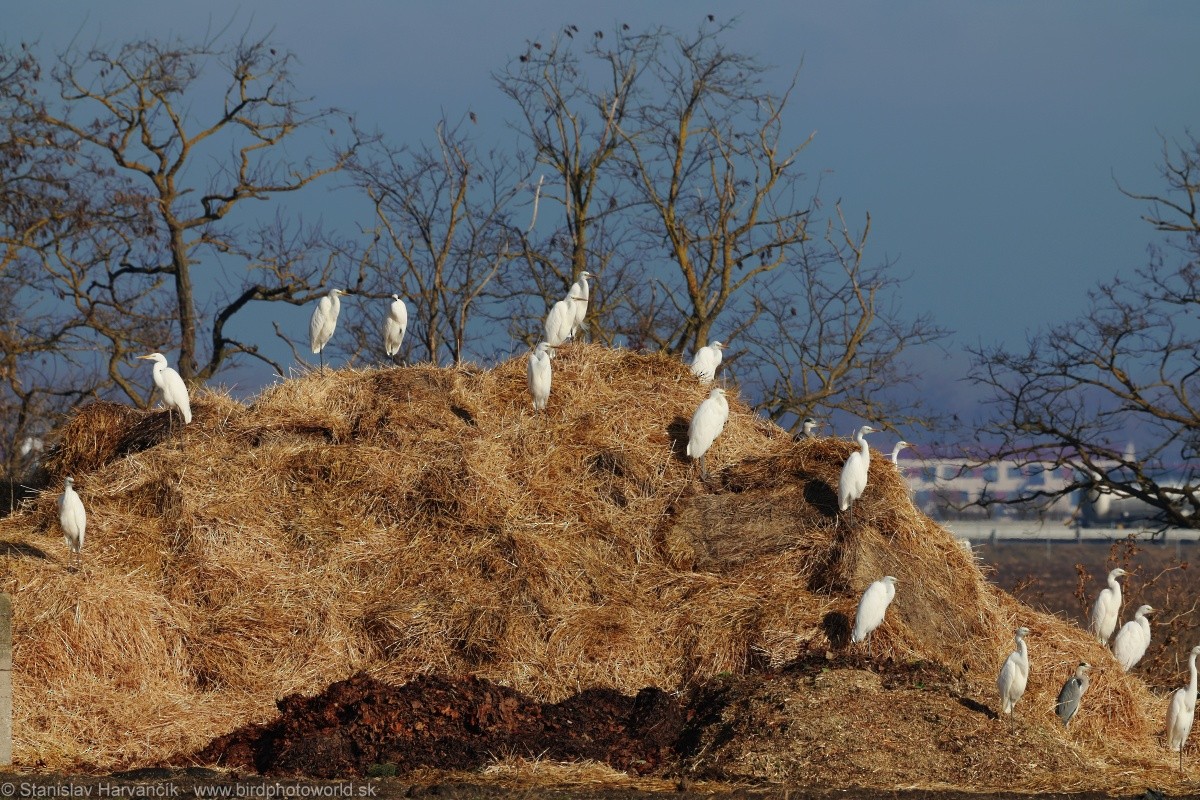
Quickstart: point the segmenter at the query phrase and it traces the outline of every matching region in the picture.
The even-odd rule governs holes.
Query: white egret
[[[1030,666],[1027,646],[1024,639],[1030,632],[1028,628],[1020,627],[1015,632],[1016,649],[1007,658],[998,677],[997,686],[1000,697],[1002,713],[1011,714],[1015,705],[1021,698],[1025,691],[1030,671]]]
[[[1126,623],[1118,632],[1113,642],[1113,654],[1125,671],[1129,671],[1144,655],[1149,645],[1151,638],[1150,622],[1145,617],[1155,610],[1149,605],[1142,605],[1138,609],[1133,620]]]
[[[168,409],[168,415],[173,410],[177,410],[182,418],[185,425],[189,424],[192,418],[189,395],[186,385],[178,373],[173,369],[169,367],[165,356],[158,352],[137,357],[140,359],[153,361],[153,379],[162,394],[164,404]]]
[[[686,451],[688,456],[699,461],[702,479],[708,478],[704,460],[704,455],[721,432],[728,418],[729,410],[724,389],[714,388],[706,399],[699,405],[692,418],[689,429],[689,440]]]
[[[857,432],[855,438],[861,448],[850,454],[843,467],[839,481],[838,494],[839,510],[843,512],[851,509],[852,504],[858,500],[864,492],[867,484],[870,457],[869,447],[864,437],[876,430],[868,425],[863,425]]]
[[[910,443],[902,440],[895,445],[890,455],[891,460],[893,464],[898,466],[898,459],[899,455],[902,450],[914,446]]]
[[[545,340],[553,347],[560,345],[570,337],[574,323],[575,306],[587,303],[580,299],[568,298],[555,302],[544,321]]]
[[[1108,573],[1107,582],[1108,586],[1098,594],[1092,609],[1089,626],[1090,630],[1101,644],[1106,644],[1115,629],[1122,600],[1122,590],[1117,578],[1127,575],[1125,569],[1115,568]]]
[[[86,524],[86,513],[80,497],[74,489],[74,482],[72,477],[66,477],[64,489],[57,501],[60,525],[64,535],[64,539],[69,549],[69,560],[77,562],[81,561],[81,550],[84,543]]]
[[[1166,726],[1168,746],[1170,750],[1180,752],[1179,765],[1182,772],[1183,755],[1194,720],[1197,695],[1197,657],[1200,653],[1200,646],[1195,646],[1190,652],[1188,662],[1190,678],[1187,686],[1179,688],[1174,692],[1168,709]]]
[[[811,417],[807,417],[803,422],[802,435],[807,438],[816,438],[816,434],[815,431],[822,423]]]
[[[408,314],[406,305],[398,294],[392,294],[393,301],[390,305],[384,325],[384,342],[386,355],[390,358],[396,355],[399,351],[407,328]]]
[[[1081,697],[1088,687],[1090,682],[1087,672],[1092,666],[1086,662],[1081,662],[1077,667],[1073,676],[1066,681],[1061,689],[1056,701],[1055,712],[1066,727],[1077,712],[1080,705]]]
[[[871,653],[870,635],[883,621],[887,609],[894,598],[896,578],[892,576],[885,576],[869,585],[861,597],[856,614],[855,624],[851,639],[852,643],[859,643],[866,640],[868,647],[868,657]]]
[[[552,376],[551,361],[551,353],[552,347],[546,342],[541,342],[530,356],[527,369],[529,391],[531,395],[534,409],[539,411],[545,409],[551,389]]]
[[[714,380],[716,371],[722,360],[722,350],[727,346],[718,340],[714,340],[706,346],[699,348],[695,354],[691,363],[691,372],[699,377],[701,383],[708,383]]]
[[[587,280],[594,277],[590,272],[584,270],[570,288],[566,299],[576,301],[571,304],[574,315],[569,335],[573,340],[585,321],[590,299],[590,287]]]
[[[313,353],[321,355],[321,364],[323,367],[323,349],[334,333],[340,310],[340,295],[345,295],[346,291],[339,289],[333,289],[325,296],[320,299],[310,321],[310,346]]]

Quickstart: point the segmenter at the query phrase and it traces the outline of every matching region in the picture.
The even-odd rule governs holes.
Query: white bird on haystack
[[[863,495],[867,484],[870,458],[869,449],[865,436],[876,431],[870,425],[864,425],[858,429],[855,438],[860,447],[848,457],[843,467],[839,481],[838,494],[839,510],[843,512],[850,511],[850,518],[853,519],[852,505]]]
[[[527,368],[529,389],[534,409],[540,411],[546,408],[551,389],[552,377],[551,361],[553,348],[546,342],[541,342],[530,355]]]
[[[716,371],[722,360],[722,351],[727,346],[718,340],[714,340],[706,346],[699,348],[695,354],[691,363],[691,372],[700,378],[700,383],[709,383],[714,380]]]
[[[320,362],[323,367],[323,350],[335,331],[337,321],[340,311],[340,296],[348,293],[340,289],[333,289],[325,296],[320,299],[310,319],[310,346],[313,354],[320,354]]]
[[[721,432],[728,418],[729,408],[724,389],[714,388],[709,395],[698,407],[694,414],[689,427],[689,441],[687,447],[687,455],[700,463],[701,478],[706,480],[708,476],[704,459],[704,455]]]
[[[407,307],[398,294],[392,294],[393,301],[390,305],[384,324],[384,339],[385,353],[391,359],[399,352],[406,332],[408,317]]]
[[[869,658],[871,654],[870,636],[872,632],[882,624],[886,611],[896,594],[895,584],[897,579],[892,576],[885,576],[869,585],[861,597],[856,614],[855,625],[851,639],[852,643],[858,643],[867,640]]]

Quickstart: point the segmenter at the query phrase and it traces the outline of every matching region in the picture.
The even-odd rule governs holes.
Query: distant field
[[[997,585],[1030,605],[1084,625],[1092,602],[1104,583],[1108,569],[1120,565],[1131,574],[1122,580],[1125,587],[1121,622],[1128,620],[1139,603],[1146,602],[1161,610],[1153,616],[1152,647],[1143,663],[1134,668],[1150,684],[1164,688],[1176,686],[1185,677],[1187,651],[1200,641],[1200,622],[1195,611],[1200,592],[1200,575],[1194,565],[1200,546],[1191,542],[1172,542],[1165,545],[1141,542],[1134,544],[1126,541],[1077,543],[1073,541],[1006,542],[1002,540],[994,544],[976,543],[974,549]]]

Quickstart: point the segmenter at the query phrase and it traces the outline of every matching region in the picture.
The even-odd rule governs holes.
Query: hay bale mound
[[[1108,665],[1112,659],[1076,627],[1024,607],[993,587],[947,532],[916,511],[894,466],[877,454],[852,524],[836,515],[835,486],[853,442],[832,438],[796,441],[732,396],[730,420],[708,456],[708,483],[684,455],[690,415],[708,392],[677,359],[578,344],[559,350],[548,411],[531,410],[522,357],[489,369],[416,367],[312,372],[271,387],[245,405],[216,392],[198,395],[192,425],[171,429],[165,412],[139,412],[104,404],[83,408],[71,421],[49,466],[52,487],[0,525],[0,588],[16,596],[16,758],[25,767],[108,769],[146,764],[191,751],[244,723],[267,722],[285,694],[312,694],[359,671],[397,685],[424,674],[475,675],[549,703],[597,686],[633,695],[646,685],[681,690],[721,675],[743,675],[810,656],[841,658],[861,590],[884,573],[898,577],[898,596],[872,642],[877,663],[937,663],[979,704],[992,704],[995,677],[1018,623],[1029,626],[1036,667],[1023,707],[1049,727],[1056,690],[1078,660]],[[1162,703],[1116,668],[1099,671],[1086,699],[1098,709],[1055,740],[1085,760],[1128,766],[1129,752],[1154,753]],[[53,505],[63,476],[70,472],[90,514],[83,572],[67,572]]]

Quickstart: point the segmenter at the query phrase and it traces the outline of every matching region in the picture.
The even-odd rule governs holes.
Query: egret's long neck
[[[1108,579],[1108,584],[1109,588],[1115,592],[1120,597],[1121,589],[1120,585],[1118,582],[1116,576],[1110,576]]]
[[[1188,687],[1188,694],[1194,704],[1197,693],[1197,668],[1196,663],[1197,657],[1194,653],[1189,656],[1189,663],[1190,679]]]
[[[860,445],[860,451],[865,459],[869,460],[869,447],[864,435],[861,431],[856,436],[856,437]]]
[[[1027,646],[1023,638],[1024,637],[1017,637],[1017,648],[1020,653],[1023,662],[1028,663],[1028,657]]]

